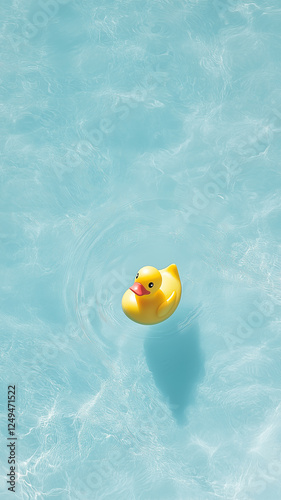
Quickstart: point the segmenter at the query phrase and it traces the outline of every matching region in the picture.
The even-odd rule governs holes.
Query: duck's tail
[[[171,273],[175,278],[180,280],[180,279],[177,267],[175,264],[173,264],[169,265],[166,269],[163,269],[167,272]]]

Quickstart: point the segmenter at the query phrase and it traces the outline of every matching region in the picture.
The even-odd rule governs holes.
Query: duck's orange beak
[[[146,295],[150,294],[150,292],[146,290],[144,286],[140,283],[139,282],[135,282],[131,288],[130,286],[130,290],[134,292],[135,294],[139,296]]]

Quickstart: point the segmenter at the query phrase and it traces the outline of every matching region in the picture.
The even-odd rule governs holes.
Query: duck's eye
[[[136,274],[136,279],[138,279],[139,275],[139,273]]]
[[[151,282],[148,284],[149,288],[151,288],[155,285],[153,284],[155,283]]]

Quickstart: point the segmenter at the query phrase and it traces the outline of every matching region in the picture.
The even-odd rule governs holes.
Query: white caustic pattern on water
[[[1,424],[4,451],[1,455],[1,498],[8,498],[7,480],[9,449],[6,445],[8,420],[5,387],[16,384],[16,499],[135,500],[276,500],[281,497],[280,323],[281,319],[281,213],[280,144],[281,130],[280,61],[281,45],[280,32],[281,10],[278,0],[241,1],[237,0],[104,0],[29,0],[2,3],[0,99],[1,155],[0,237],[1,299]],[[130,321],[122,312],[121,299],[141,267],[150,265],[160,269],[176,263],[182,282],[182,299],[175,313],[161,325],[145,326]]]

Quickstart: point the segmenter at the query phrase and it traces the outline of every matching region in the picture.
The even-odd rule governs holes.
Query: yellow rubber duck
[[[138,323],[149,325],[159,323],[170,317],[176,309],[179,303],[181,295],[181,283],[177,267],[174,263],[166,268],[159,270],[151,266],[146,266],[140,269],[136,275],[134,284],[124,294],[122,300],[122,307],[125,314],[132,320]]]

